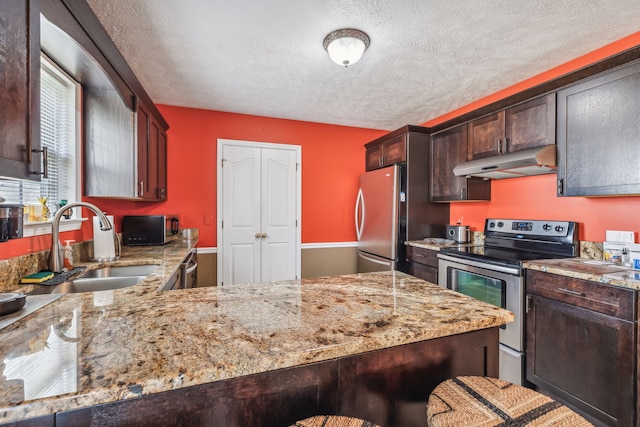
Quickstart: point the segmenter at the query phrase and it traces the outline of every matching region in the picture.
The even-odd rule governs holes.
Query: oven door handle
[[[485,262],[476,261],[440,253],[437,255],[438,259],[455,263],[460,265],[464,265],[479,268],[490,271],[494,271],[508,274],[516,276],[521,276],[521,269],[519,268],[503,266]]]

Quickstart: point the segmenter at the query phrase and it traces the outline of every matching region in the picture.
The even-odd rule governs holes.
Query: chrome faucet
[[[112,230],[113,226],[101,210],[96,206],[92,204],[84,202],[75,202],[63,206],[63,207],[58,210],[52,222],[52,242],[49,256],[48,267],[50,271],[57,273],[61,272],[63,268],[63,256],[59,239],[59,226],[61,217],[66,210],[76,207],[85,207],[93,211],[100,219],[100,227],[102,231]]]

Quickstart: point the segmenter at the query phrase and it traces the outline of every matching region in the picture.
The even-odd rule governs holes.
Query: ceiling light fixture
[[[325,37],[323,45],[333,62],[339,65],[343,65],[346,67],[355,63],[360,59],[364,52],[369,46],[370,40],[367,34],[357,29],[341,29],[332,32]]]

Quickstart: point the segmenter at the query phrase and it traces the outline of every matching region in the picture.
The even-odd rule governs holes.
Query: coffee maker
[[[23,238],[23,214],[24,210],[22,205],[14,204],[0,204],[0,243],[10,239]]]

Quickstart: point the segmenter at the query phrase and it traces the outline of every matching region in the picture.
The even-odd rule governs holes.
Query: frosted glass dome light
[[[323,44],[333,62],[346,67],[355,63],[361,58],[364,52],[369,46],[370,40],[367,34],[359,30],[353,29],[341,29],[333,32],[325,37]]]

